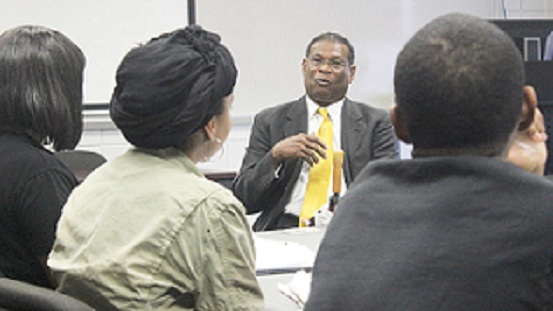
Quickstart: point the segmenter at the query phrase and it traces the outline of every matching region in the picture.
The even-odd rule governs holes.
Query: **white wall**
[[[419,28],[431,19],[447,12],[458,11],[488,18],[501,16],[500,0],[264,0],[196,0],[197,22],[206,28],[221,34],[224,43],[232,50],[240,71],[239,82],[236,88],[235,112],[241,114],[254,114],[261,108],[299,97],[304,90],[299,66],[307,44],[312,37],[326,30],[337,31],[350,38],[357,51],[358,74],[350,93],[352,98],[379,106],[389,107],[393,99],[392,88],[392,74],[395,57],[406,40]],[[123,55],[131,48],[161,33],[185,26],[187,22],[187,0],[94,0],[90,1],[62,0],[0,0],[0,29],[6,29],[22,24],[41,24],[63,31],[82,48],[88,58],[85,81],[85,103],[108,103],[114,84],[115,70]],[[513,0],[508,4],[517,10],[520,3],[534,3],[531,7],[540,7],[542,13],[545,5],[553,0]]]
[[[549,18],[553,17],[553,1],[549,0],[504,0],[506,8],[505,12],[508,19],[509,18]]]
[[[392,76],[396,56],[403,45],[416,30],[433,18],[448,12],[458,11],[488,18],[553,18],[553,0],[340,0],[196,0],[197,22],[205,28],[219,33],[233,53],[240,71],[238,84],[235,90],[234,125],[226,145],[225,157],[215,162],[201,165],[207,168],[237,170],[240,164],[249,135],[252,116],[262,108],[297,98],[303,94],[303,83],[300,70],[300,62],[305,52],[305,46],[312,37],[326,30],[338,31],[348,37],[355,46],[357,71],[356,79],[350,89],[348,97],[388,109],[393,103]],[[114,84],[115,70],[121,58],[133,46],[161,33],[187,24],[187,0],[98,0],[86,1],[64,0],[0,0],[0,31],[22,24],[40,24],[58,29],[74,40],[87,55],[87,67],[85,73],[85,103],[108,103]],[[78,148],[99,151],[110,159],[122,153],[129,146],[104,114],[86,116],[87,126]],[[408,156],[407,148],[403,155]]]
[[[115,129],[106,112],[91,114],[85,116],[85,129],[77,149],[89,150],[101,153],[108,159],[113,159],[127,150],[131,146],[125,140],[119,131]],[[252,121],[251,116],[243,115],[244,116],[235,115],[232,119],[232,128],[228,138],[224,145],[224,151],[221,157],[218,156],[208,162],[199,164],[200,167],[207,170],[227,171],[236,171],[239,169],[249,137]]]
[[[65,34],[81,47],[87,58],[87,65],[85,69],[85,103],[108,103],[114,84],[116,67],[126,52],[131,48],[151,37],[186,24],[187,4],[186,0],[92,0],[88,1],[72,0],[0,0],[0,29],[5,29],[24,24],[39,24],[59,30]]]

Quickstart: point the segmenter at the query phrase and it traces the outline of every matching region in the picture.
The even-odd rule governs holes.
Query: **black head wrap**
[[[237,71],[231,54],[220,42],[220,37],[216,34],[203,30],[200,26],[194,25],[165,34],[153,39],[146,44],[133,49],[125,56],[118,68],[116,76],[116,86],[110,103],[110,116],[116,125],[131,144],[141,148],[158,149],[181,145],[190,134],[205,126],[210,119],[223,111],[222,98],[231,94],[236,81]]]

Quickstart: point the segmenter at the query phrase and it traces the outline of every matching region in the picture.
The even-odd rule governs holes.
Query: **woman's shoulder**
[[[3,139],[0,142],[0,148],[2,149],[0,162],[2,166],[7,167],[13,170],[23,171],[35,174],[46,171],[54,171],[66,175],[71,173],[55,155],[53,152],[36,143],[29,141],[31,140],[20,137],[12,137],[7,140]]]
[[[205,202],[210,205],[214,208],[221,210],[237,209],[246,211],[245,210],[242,203],[235,197],[231,190],[217,182],[210,180],[206,178],[201,178],[199,181],[199,185],[201,184],[205,198]]]

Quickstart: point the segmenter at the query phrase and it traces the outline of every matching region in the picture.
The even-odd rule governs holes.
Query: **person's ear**
[[[410,135],[407,129],[407,123],[406,123],[404,118],[397,106],[398,105],[394,105],[390,111],[390,116],[392,124],[393,124],[396,135],[399,139],[408,144],[411,144],[412,142]]]
[[[217,123],[215,119],[217,117],[213,116],[204,127],[204,130],[206,134],[208,140],[211,141],[215,139],[216,135],[215,136],[217,129]]]
[[[308,63],[307,65],[307,60],[308,59],[304,58],[301,63],[302,69],[302,73],[305,78],[305,74],[306,75],[308,68],[307,70]]]
[[[351,65],[350,67],[349,65],[349,69],[348,82],[350,85],[353,81],[355,76],[356,71],[356,67],[355,65]]]
[[[532,86],[523,86],[523,96],[522,109],[520,119],[518,126],[518,131],[523,131],[529,128],[533,124],[535,111],[537,107],[537,96],[535,91]]]

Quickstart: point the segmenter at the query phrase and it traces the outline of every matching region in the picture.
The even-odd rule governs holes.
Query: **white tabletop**
[[[290,310],[299,310],[298,305],[281,293],[278,288],[279,283],[285,284],[290,282],[295,272],[287,272],[289,273],[272,274],[258,275],[258,280],[264,295],[265,303],[265,310],[271,311]],[[273,240],[298,243],[305,246],[315,253],[317,252],[320,243],[325,233],[325,229],[315,228],[293,228],[293,229],[259,232],[253,233],[256,237]]]

